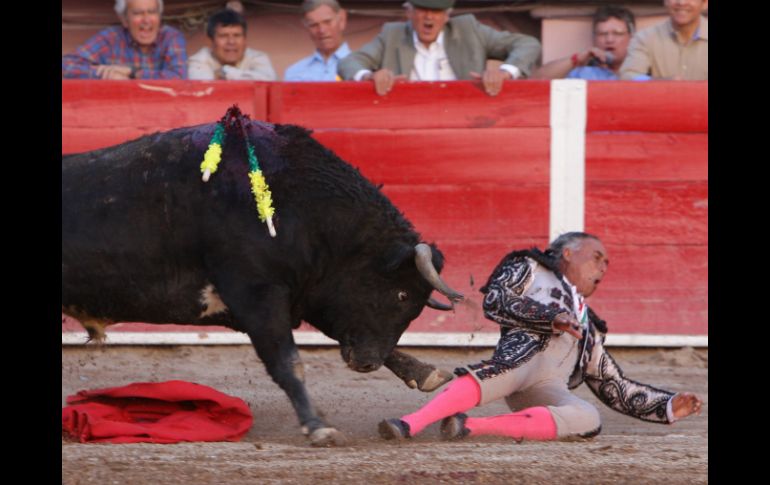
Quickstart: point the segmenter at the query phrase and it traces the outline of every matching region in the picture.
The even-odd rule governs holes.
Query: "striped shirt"
[[[187,61],[186,42],[182,32],[168,26],[162,26],[149,53],[143,53],[137,43],[132,39],[128,30],[121,26],[115,26],[104,29],[89,39],[72,54],[62,56],[62,78],[97,79],[96,70],[99,65],[124,65],[136,68],[135,79],[183,79],[187,77],[186,67]]]

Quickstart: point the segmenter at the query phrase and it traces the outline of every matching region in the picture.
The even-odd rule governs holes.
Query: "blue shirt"
[[[583,66],[572,69],[567,75],[566,78],[592,80],[618,80],[619,76],[614,72],[601,66]]]
[[[302,59],[289,67],[284,74],[284,81],[337,81],[337,65],[340,60],[345,57],[351,52],[346,41],[325,61],[323,57],[317,50],[310,56]]]

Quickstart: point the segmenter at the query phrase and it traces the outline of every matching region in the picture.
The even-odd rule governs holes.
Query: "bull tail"
[[[100,346],[106,341],[106,327],[112,323],[112,322],[94,320],[80,320],[81,324],[87,332],[88,336],[86,343],[94,342],[96,344]]]

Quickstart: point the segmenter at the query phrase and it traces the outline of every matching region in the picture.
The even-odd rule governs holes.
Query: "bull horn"
[[[441,279],[432,262],[432,252],[430,246],[424,243],[420,243],[415,246],[415,263],[420,274],[437,290],[449,299],[453,303],[461,301],[465,297],[461,294],[452,289]]]
[[[450,305],[445,304],[438,301],[432,298],[428,298],[426,305],[431,308],[434,309],[442,311],[449,311],[453,309],[454,308]]]

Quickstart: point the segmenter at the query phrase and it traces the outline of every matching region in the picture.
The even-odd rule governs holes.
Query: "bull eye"
[[[405,291],[399,291],[397,295],[399,301],[403,301],[407,300],[408,296],[407,292]]]

